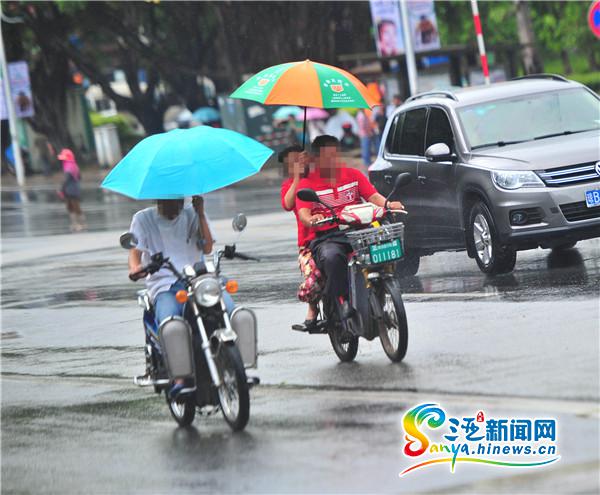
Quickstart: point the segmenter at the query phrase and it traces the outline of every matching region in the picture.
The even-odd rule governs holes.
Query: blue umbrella
[[[286,119],[292,116],[297,117],[303,110],[297,106],[282,106],[274,112],[273,117],[275,119],[281,120]]]
[[[219,111],[212,107],[201,107],[193,112],[192,116],[194,120],[201,123],[205,123],[218,121],[222,120]]]
[[[258,172],[274,151],[256,141],[234,131],[204,126],[187,129],[176,129],[169,132],[150,136],[141,141],[122,159],[102,182],[102,187],[136,199],[174,199],[206,193],[237,182]]]

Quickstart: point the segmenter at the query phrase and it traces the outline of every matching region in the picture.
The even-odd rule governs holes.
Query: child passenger
[[[296,205],[296,195],[300,180],[306,176],[308,172],[310,157],[300,146],[296,145],[284,149],[279,155],[279,160],[283,165],[283,173],[288,176],[281,185],[281,205],[287,211],[293,211],[296,218],[298,233],[298,242],[299,254],[298,259],[300,270],[304,279],[300,285],[297,293],[299,300],[308,303],[308,310],[304,325],[304,331],[316,326],[318,314],[317,305],[322,288],[322,276],[312,256],[309,246],[315,235],[313,230],[306,227],[299,221]]]

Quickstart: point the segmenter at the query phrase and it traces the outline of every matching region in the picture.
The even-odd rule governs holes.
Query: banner
[[[33,100],[29,76],[28,66],[25,61],[17,61],[19,62],[8,63],[8,72],[12,98],[17,118],[25,118],[34,116]],[[8,119],[8,113],[5,100],[3,81],[0,76],[0,120]]]
[[[399,0],[370,0],[370,5],[377,50],[379,57],[396,56],[405,52]],[[415,53],[441,48],[434,5],[434,0],[407,0],[407,8],[409,15],[409,24]]]
[[[398,55],[404,53],[404,46],[402,25],[398,0],[370,0],[370,4],[371,12],[375,34],[375,38],[378,55],[384,57]]]
[[[440,41],[434,4],[433,0],[410,0],[406,3],[409,14],[409,23],[413,40],[413,45],[415,52],[434,50],[440,48]]]

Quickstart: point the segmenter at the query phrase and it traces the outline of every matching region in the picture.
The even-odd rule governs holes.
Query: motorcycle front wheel
[[[383,318],[379,324],[379,332],[381,343],[385,353],[392,362],[400,362],[406,355],[408,343],[408,328],[406,314],[401,295],[400,289],[396,283],[389,283],[382,286],[378,296],[383,313]]]
[[[173,400],[169,398],[168,393],[166,393],[166,401],[172,416],[178,424],[179,426],[184,427],[189,426],[194,420],[196,410],[194,397],[190,395],[178,400]]]
[[[249,390],[244,365],[240,354],[235,344],[228,343],[221,345],[215,360],[223,383],[218,388],[219,401],[224,418],[231,428],[235,431],[239,431],[244,429],[248,422],[250,409]]]

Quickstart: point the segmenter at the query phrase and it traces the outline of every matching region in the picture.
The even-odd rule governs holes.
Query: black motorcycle
[[[176,294],[177,301],[185,303],[182,317],[170,317],[157,327],[151,300],[145,290],[138,292],[138,302],[144,310],[143,319],[146,338],[145,353],[149,380],[145,377],[134,378],[134,383],[141,386],[153,386],[156,393],[164,391],[171,414],[179,425],[186,426],[192,423],[197,410],[202,414],[209,415],[221,410],[225,419],[233,430],[242,430],[248,422],[250,409],[249,388],[258,382],[258,377],[247,378],[246,368],[255,368],[257,363],[257,334],[256,317],[251,310],[237,306],[229,315],[223,296],[224,291],[233,292],[237,291],[237,282],[231,280],[227,281],[221,276],[220,267],[221,259],[259,260],[238,252],[234,243],[217,252],[212,262],[200,262],[192,266],[185,266],[181,274],[161,252],[152,255],[150,263],[138,272],[153,274],[162,268],[169,269],[186,288]],[[127,232],[120,237],[121,246],[127,249],[136,248],[137,240],[133,233]],[[238,214],[233,221],[234,230],[240,232],[247,226],[244,214]],[[170,397],[169,390],[175,380],[183,384],[183,389],[174,397]],[[131,274],[130,279],[138,280],[137,274]]]
[[[408,343],[408,325],[400,287],[395,268],[404,255],[403,245],[404,223],[394,221],[396,215],[407,213],[403,210],[389,210],[389,200],[399,188],[413,180],[408,172],[397,176],[393,189],[387,197],[384,208],[369,203],[347,206],[338,214],[311,189],[302,189],[296,194],[301,200],[320,203],[330,210],[331,216],[319,221],[314,225],[336,224],[339,228],[322,236],[319,240],[342,238],[353,247],[348,262],[349,302],[355,313],[351,318],[342,318],[340,303],[324,296],[320,304],[320,315],[316,326],[307,330],[304,326],[291,327],[313,334],[328,334],[334,351],[340,360],[346,362],[353,360],[357,356],[359,336],[371,341],[379,336],[385,353],[392,362],[399,362],[405,357]]]

